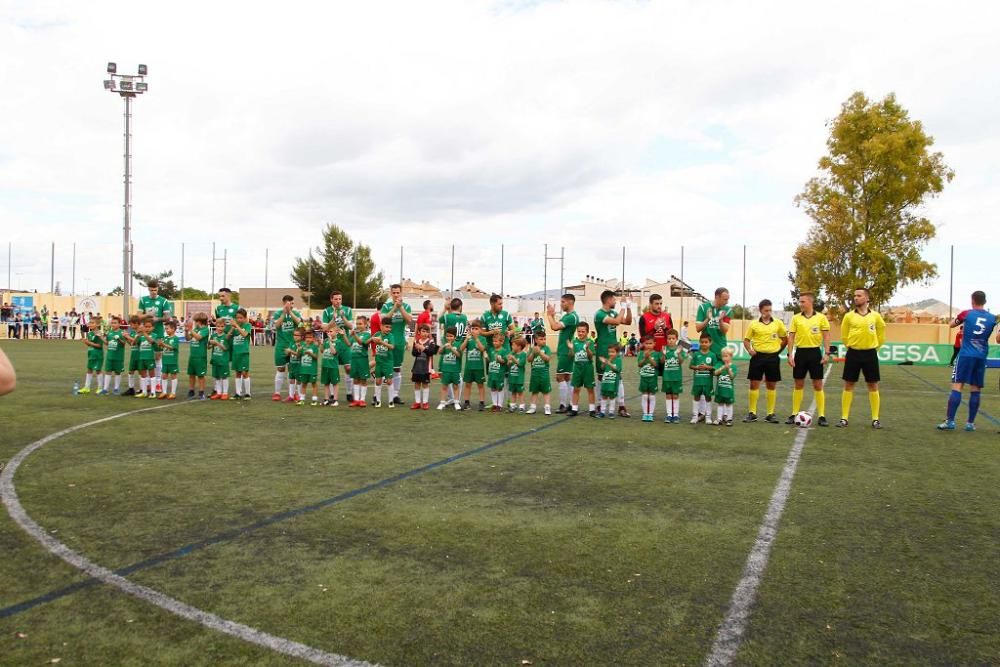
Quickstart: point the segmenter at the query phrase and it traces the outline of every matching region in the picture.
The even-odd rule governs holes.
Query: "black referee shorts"
[[[797,380],[803,379],[808,375],[813,380],[819,380],[823,379],[824,371],[822,360],[822,350],[819,348],[796,348],[794,356],[793,378]]]
[[[748,380],[757,381],[764,379],[768,382],[776,382],[781,381],[780,357],[778,352],[770,353],[758,352],[750,358],[748,370]]]
[[[847,382],[857,382],[862,372],[866,383],[880,382],[879,364],[876,349],[861,350],[849,348],[846,354],[842,379]]]

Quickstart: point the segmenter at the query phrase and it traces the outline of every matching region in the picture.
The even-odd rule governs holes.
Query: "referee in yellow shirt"
[[[792,415],[784,422],[790,425],[795,423],[794,418],[801,408],[804,392],[804,381],[807,373],[812,381],[818,416],[818,425],[825,428],[829,425],[825,413],[824,369],[828,360],[828,351],[830,343],[830,323],[824,314],[815,312],[814,305],[814,294],[807,292],[801,292],[799,299],[800,312],[794,315],[789,326],[788,363],[792,367],[794,384],[792,399]]]
[[[867,288],[856,288],[854,292],[855,308],[843,317],[841,336],[847,348],[843,373],[842,415],[837,427],[847,427],[853,396],[853,388],[863,371],[868,391],[873,429],[882,428],[879,418],[880,404],[879,384],[880,376],[877,351],[885,343],[885,322],[879,313],[869,308],[870,295]]]
[[[764,421],[771,423],[780,423],[775,415],[776,399],[776,385],[781,379],[780,353],[785,347],[788,341],[786,329],[783,322],[772,318],[772,301],[765,299],[759,303],[760,317],[752,322],[745,335],[743,344],[750,357],[748,379],[750,383],[748,407],[748,413],[743,422],[748,423],[757,421],[757,407],[760,393],[759,389],[761,381],[765,381],[767,389],[767,413]]]

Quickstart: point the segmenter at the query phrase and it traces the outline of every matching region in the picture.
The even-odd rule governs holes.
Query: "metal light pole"
[[[75,289],[76,267],[76,245],[75,241],[72,245],[72,264],[71,295],[75,297]]]
[[[182,241],[181,273],[180,274],[180,297],[182,301],[184,298],[184,289],[185,267],[185,245]]]
[[[451,250],[451,267],[450,290],[450,297],[454,300],[454,277],[455,255],[455,247],[452,243]]]
[[[124,143],[125,147],[124,160],[123,269],[123,304],[122,313],[125,318],[129,315],[132,267],[131,253],[132,248],[130,222],[131,218],[131,102],[133,98],[148,91],[148,84],[143,80],[148,72],[146,64],[138,64],[137,75],[118,75],[116,63],[108,62],[106,71],[111,78],[104,80],[104,88],[110,92],[119,94],[125,100],[124,125]]]
[[[268,294],[269,264],[269,249],[265,247],[265,267],[264,286],[265,290],[264,299],[264,310],[266,314],[268,311]]]
[[[501,255],[500,270],[501,274],[500,279],[500,295],[504,297],[504,262],[505,248],[504,244],[501,244]]]
[[[51,248],[50,273],[50,292],[54,294],[55,292],[54,268],[55,252],[55,243],[52,241]]]

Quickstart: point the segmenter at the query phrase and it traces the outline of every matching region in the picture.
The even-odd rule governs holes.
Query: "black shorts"
[[[847,382],[857,382],[863,371],[866,383],[880,382],[879,364],[876,349],[863,350],[853,349],[848,349],[846,354],[842,379]]]
[[[748,380],[757,381],[764,379],[768,382],[776,382],[781,381],[780,357],[778,352],[770,353],[758,352],[750,358],[748,373]]]
[[[430,373],[411,373],[411,381],[415,384],[429,384],[431,380]]]
[[[796,348],[794,356],[793,378],[797,380],[803,379],[808,375],[813,380],[822,380],[824,375],[824,368],[822,362],[823,353],[821,349],[817,348]]]

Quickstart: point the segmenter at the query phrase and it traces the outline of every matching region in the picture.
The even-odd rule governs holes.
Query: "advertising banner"
[[[905,363],[915,365],[940,366],[948,365],[952,355],[953,346],[946,344],[906,343],[897,343],[887,342],[879,349],[878,356],[881,363],[890,364],[900,364]],[[729,341],[728,346],[734,351],[734,359],[745,361],[749,360],[749,355],[746,351],[741,341]],[[841,358],[846,354],[846,346],[841,342],[835,340],[832,344],[836,347],[837,351],[836,357]],[[1000,359],[1000,345],[991,345],[989,357]]]

